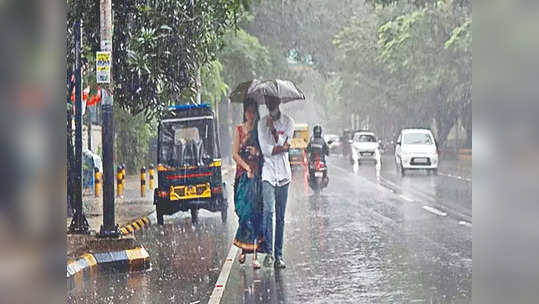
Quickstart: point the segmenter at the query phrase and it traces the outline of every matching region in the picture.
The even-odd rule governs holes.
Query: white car
[[[437,146],[431,131],[427,129],[402,129],[396,143],[395,150],[395,158],[397,169],[404,175],[406,170],[411,169],[426,169],[435,174],[437,173],[439,158]]]
[[[373,132],[360,131],[355,133],[352,140],[352,149],[351,160],[355,163],[359,164],[362,160],[368,160],[378,162],[380,158],[379,144],[375,135]]]

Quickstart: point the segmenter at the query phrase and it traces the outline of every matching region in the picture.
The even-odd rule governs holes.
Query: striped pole
[[[149,189],[152,190],[154,189],[154,165],[152,164],[150,164],[149,169]]]
[[[117,197],[122,197],[123,195],[123,191],[122,174],[122,170],[121,166],[118,166],[117,171]]]
[[[141,184],[141,197],[145,197],[146,187],[146,168],[143,166],[140,171],[140,175],[141,181],[140,186]]]
[[[94,169],[94,191],[95,197],[99,197],[100,196],[101,180],[101,175],[98,168],[96,166]]]

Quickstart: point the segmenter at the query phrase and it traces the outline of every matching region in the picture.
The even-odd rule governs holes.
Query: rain
[[[69,286],[67,303],[472,303],[472,114],[471,77],[472,9],[470,0],[449,1],[363,0],[329,1],[318,0],[244,1],[135,1],[115,11],[113,54],[118,54],[111,73],[114,83],[115,162],[128,168],[125,196],[117,199],[116,218],[119,225],[131,215],[147,216],[152,224],[132,233],[133,239],[149,253],[150,268],[138,271],[100,271]],[[262,262],[271,254],[257,253],[262,268],[253,270],[254,254],[247,254],[245,263],[240,262],[241,249],[232,244],[241,228],[233,185],[238,182],[232,142],[238,126],[244,122],[244,101],[249,99],[258,104],[260,115],[278,123],[268,105],[270,100],[280,100],[279,114],[293,119],[294,136],[274,145],[287,150],[263,156],[262,173],[272,154],[285,153],[286,166],[292,166],[284,216],[283,256],[274,256],[287,267]],[[99,47],[98,25],[91,12],[82,13],[84,84],[90,86],[91,96],[97,88],[92,52]],[[105,143],[86,126],[102,126],[103,109],[98,105],[85,113],[85,146],[100,158]],[[315,126],[319,126],[329,155],[313,157],[307,144],[314,142]],[[145,184],[140,196],[139,170],[156,166],[155,191]],[[68,9],[68,64],[75,59],[71,26],[78,5],[71,3]],[[201,181],[205,174],[222,179],[223,187],[198,182],[191,190],[188,179]],[[219,196],[216,202],[194,205],[182,199],[192,192],[200,201]],[[87,202],[83,206],[88,218],[98,218],[98,208]],[[265,89],[255,93],[256,80],[267,80]],[[300,125],[307,125],[304,145]],[[186,154],[189,148],[198,153],[192,159]],[[185,178],[183,185],[173,182]],[[73,131],[67,137],[73,143]]]

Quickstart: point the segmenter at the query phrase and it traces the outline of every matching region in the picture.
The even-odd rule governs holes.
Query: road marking
[[[399,195],[399,197],[409,202],[414,202],[414,200],[407,197],[403,195]]]
[[[468,182],[472,182],[472,179],[471,178],[467,178],[462,176],[456,176],[451,174],[439,173],[439,175],[453,178],[464,181]]]
[[[226,284],[231,271],[235,256],[236,256],[238,251],[238,247],[232,245],[229,251],[226,259],[222,267],[221,272],[218,278],[214,289],[210,297],[208,304],[219,304],[223,295]]]
[[[444,212],[437,209],[433,207],[427,206],[423,206],[423,209],[436,215],[443,216],[447,216],[447,213]]]
[[[471,229],[472,225],[472,224],[468,222],[464,221],[459,221],[459,225],[465,226],[468,227],[470,227]]]

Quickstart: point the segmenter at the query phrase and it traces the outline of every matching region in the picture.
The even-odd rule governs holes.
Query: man
[[[313,128],[313,136],[310,141],[306,149],[307,154],[308,152],[309,160],[317,156],[323,161],[325,161],[325,156],[329,156],[329,147],[325,141],[322,137],[322,129],[320,125],[315,125]]]
[[[288,189],[291,178],[291,170],[288,158],[288,151],[290,146],[288,140],[293,137],[294,129],[294,121],[288,116],[280,112],[279,106],[281,102],[277,99],[267,97],[265,103],[270,113],[259,120],[258,127],[258,134],[261,151],[264,157],[264,163],[262,169],[262,180],[263,214],[262,229],[264,241],[263,249],[267,254],[263,263],[265,267],[270,267],[273,262],[273,248],[275,258],[274,267],[278,269],[284,269],[286,265],[283,259],[282,251],[284,232],[284,218],[288,194]],[[273,244],[273,216],[274,210],[276,215],[275,244]]]
[[[306,149],[307,154],[309,163],[309,176],[311,181],[314,176],[314,167],[312,166],[312,162],[318,159],[325,163],[325,156],[329,156],[329,147],[325,141],[322,137],[322,129],[320,125],[315,125],[313,128],[313,136],[310,141]],[[328,180],[327,172],[326,170],[323,183],[324,183],[323,187],[327,186]]]

